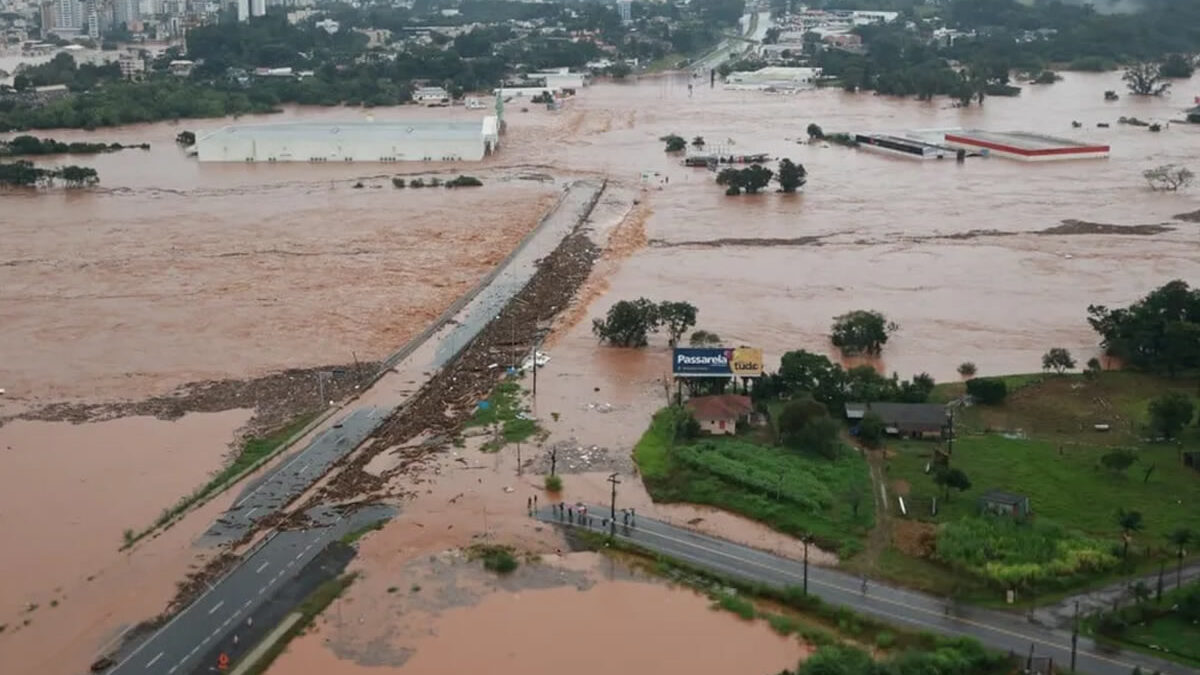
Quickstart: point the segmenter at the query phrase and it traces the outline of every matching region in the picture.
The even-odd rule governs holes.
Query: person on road
[[[535,494],[532,499],[533,499],[533,508],[536,510],[538,507],[538,498],[536,494]]]
[[[864,575],[861,580],[861,590],[862,594],[866,594],[868,587],[868,578]]]
[[[532,513],[533,507],[533,498],[528,496],[527,501],[527,512],[528,510],[531,514]]]

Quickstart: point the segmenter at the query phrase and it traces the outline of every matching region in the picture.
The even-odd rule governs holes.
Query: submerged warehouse
[[[392,121],[304,122],[253,125],[230,125],[199,138],[196,144],[196,153],[200,162],[376,162],[480,160],[496,150],[499,144],[499,124],[497,116],[488,116],[479,121]]]

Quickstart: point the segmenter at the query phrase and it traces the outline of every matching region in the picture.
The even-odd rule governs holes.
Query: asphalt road
[[[313,484],[329,467],[363,442],[387,417],[390,411],[375,407],[364,407],[356,410],[316,436],[310,443],[265,475],[247,486],[235,501],[233,506],[220,517],[203,536],[200,543],[213,544],[239,539],[252,529],[256,521],[276,512]]]
[[[246,620],[274,595],[284,589],[302,569],[331,543],[347,533],[393,513],[383,508],[365,508],[343,518],[328,510],[311,514],[315,520],[326,524],[299,531],[279,532],[245,559],[229,574],[121,660],[109,673],[116,675],[184,675],[202,666],[199,660],[245,625]]]
[[[1050,656],[1064,672],[1070,665],[1071,633],[1031,624],[1017,615],[971,607],[954,607],[939,598],[870,581],[864,593],[860,577],[810,564],[808,571],[809,591],[823,600],[895,624],[945,635],[971,637],[996,650],[1028,654],[1032,644],[1036,656]],[[783,557],[638,516],[634,527],[616,526],[616,536],[642,547],[717,573],[778,587],[803,585],[804,569],[803,562]],[[1093,675],[1128,675],[1136,665],[1146,672],[1158,671],[1167,675],[1200,675],[1198,670],[1139,653],[1112,649],[1082,637],[1078,641],[1076,670]],[[587,510],[594,517],[593,530],[601,530],[601,518],[608,514],[609,508],[590,505]],[[543,508],[536,514],[540,520],[575,527],[560,521],[551,508]]]

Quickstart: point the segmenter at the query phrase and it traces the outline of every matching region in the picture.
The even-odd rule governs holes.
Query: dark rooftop
[[[847,418],[859,419],[868,411],[875,413],[887,424],[903,429],[914,430],[938,430],[947,424],[947,414],[945,406],[938,404],[876,402],[872,403],[850,402],[845,404]]]

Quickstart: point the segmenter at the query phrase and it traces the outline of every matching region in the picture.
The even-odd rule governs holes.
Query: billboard
[[[758,348],[741,347],[737,348],[674,348],[672,369],[675,377],[761,377],[763,370],[762,350]]]

